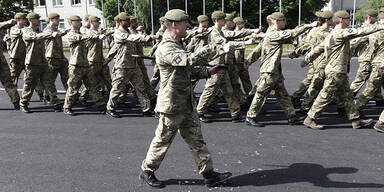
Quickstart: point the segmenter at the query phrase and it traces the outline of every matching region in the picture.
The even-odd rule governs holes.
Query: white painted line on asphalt
[[[63,94],[67,92],[64,90],[57,90],[57,93]],[[0,88],[1,91],[5,91],[5,88]],[[17,91],[22,92],[22,89],[17,89]]]

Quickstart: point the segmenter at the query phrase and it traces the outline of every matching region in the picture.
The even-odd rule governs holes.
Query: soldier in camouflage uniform
[[[200,97],[197,109],[199,116],[200,121],[205,122],[210,122],[210,120],[206,118],[204,114],[208,108],[215,99],[219,91],[221,90],[228,104],[232,118],[232,122],[236,123],[241,122],[244,120],[240,113],[240,108],[239,97],[235,94],[229,77],[228,70],[223,70],[209,78],[206,83],[203,93]],[[218,45],[225,43],[230,39],[240,38],[255,33],[251,30],[244,33],[236,33],[232,31],[223,32],[222,29],[225,23],[226,14],[220,11],[216,11],[212,13],[212,19],[216,25],[209,29],[210,30],[209,39],[209,43]],[[224,56],[219,57],[214,60],[209,62],[210,65],[223,64],[227,62],[226,55],[222,55]],[[231,42],[238,48],[243,47],[247,44],[252,44],[254,41],[248,41],[246,42]]]
[[[158,67],[155,62],[152,62],[152,63],[154,66],[154,71],[150,81],[151,85],[154,89],[156,88],[160,80],[160,72],[158,68]],[[164,16],[159,19],[160,25],[160,27],[156,34],[156,36],[162,37],[166,29],[165,20]],[[148,54],[150,56],[154,56],[156,50],[161,41],[161,38],[157,39],[156,38],[156,43],[151,49]]]
[[[63,45],[62,38],[61,37],[57,38],[52,38],[46,39],[45,44],[45,55],[48,65],[48,74],[51,82],[55,82],[58,74],[60,74],[62,84],[65,90],[67,90],[68,72],[68,61],[65,57],[63,51]],[[50,13],[47,18],[50,24],[44,29],[44,32],[51,33],[55,32],[59,32],[58,26],[60,21],[60,15],[56,13]],[[65,35],[69,31],[67,30],[65,31],[61,31],[61,36]]]
[[[45,54],[44,43],[46,39],[53,38],[58,38],[62,35],[58,32],[45,32],[39,33],[39,29],[40,25],[39,15],[35,13],[30,13],[26,16],[30,23],[30,26],[22,29],[23,39],[25,43],[26,47],[25,72],[24,77],[24,84],[22,94],[20,101],[20,109],[25,113],[30,113],[28,106],[34,90],[38,81],[40,80],[47,92],[49,96],[51,103],[54,107],[55,112],[61,111],[61,106],[60,101],[57,96],[57,93],[55,85],[49,77],[48,72],[48,65],[45,59]]]
[[[245,56],[245,49],[240,49],[235,51],[235,61],[237,66],[239,70],[238,73],[238,77],[239,77],[242,84],[243,89],[246,95],[248,96],[249,93],[252,89],[252,84],[250,79],[249,72],[247,68],[244,68]],[[245,30],[244,26],[245,24],[244,19],[240,17],[236,17],[235,19],[234,17],[234,23],[236,24],[236,28],[235,31],[240,31]]]
[[[142,80],[142,74],[135,60],[132,56],[135,52],[135,43],[144,41],[148,42],[152,37],[140,34],[133,34],[129,33],[128,29],[130,24],[130,16],[126,14],[120,14],[119,18],[121,22],[119,29],[115,30],[114,36],[115,46],[120,46],[115,57],[115,64],[113,69],[114,73],[112,81],[112,88],[107,106],[107,115],[114,117],[120,117],[120,114],[116,110],[120,101],[120,97],[122,93],[126,93],[129,84],[132,84],[135,89],[141,105],[142,109],[143,115],[147,116],[151,116],[152,114],[150,101],[146,93],[144,84]]]
[[[325,108],[336,96],[342,98],[345,104],[345,109],[348,119],[352,121],[352,127],[356,129],[366,126],[372,123],[372,119],[361,119],[358,111],[353,101],[353,94],[349,88],[348,77],[348,72],[350,57],[351,57],[350,40],[354,38],[364,36],[384,29],[383,25],[378,26],[375,25],[357,29],[351,28],[346,28],[349,26],[350,20],[349,14],[345,11],[339,11],[335,13],[336,19],[336,26],[326,38],[324,42],[318,45],[307,54],[303,62],[303,66],[311,62],[324,52],[326,56],[328,63],[325,68],[325,74],[326,78],[323,87],[317,97],[308,113],[308,115],[304,121],[304,125],[314,129],[323,129],[324,126],[316,124],[315,120]]]
[[[90,69],[87,58],[86,41],[95,39],[104,40],[106,37],[106,35],[92,34],[84,34],[80,32],[81,20],[80,16],[73,15],[68,18],[69,23],[72,27],[71,31],[67,34],[67,38],[69,43],[71,56],[69,63],[69,72],[68,89],[66,93],[65,101],[64,106],[64,114],[71,115],[71,116],[75,115],[72,109],[73,105],[75,104],[77,95],[82,82],[88,83],[90,93],[99,109],[103,112],[105,111],[105,102],[101,94],[97,89],[97,82],[93,70]]]
[[[205,182],[208,187],[213,187],[232,175],[229,173],[218,173],[213,170],[211,156],[207,148],[203,138],[200,125],[194,104],[194,96],[191,87],[191,77],[207,78],[218,71],[218,67],[214,67],[209,70],[195,68],[192,66],[208,62],[208,59],[223,53],[223,51],[218,51],[216,44],[208,45],[196,52],[192,53],[186,51],[185,46],[181,43],[181,39],[186,35],[186,29],[189,25],[187,20],[189,16],[183,11],[178,9],[168,11],[165,16],[167,20],[167,29],[156,53],[156,61],[159,66],[162,80],[160,85],[158,101],[156,109],[160,114],[159,123],[145,159],[142,163],[142,172],[139,177],[150,186],[158,188],[165,187],[164,183],[156,178],[154,173],[159,167],[176,134],[179,132],[190,148],[198,168],[199,173],[203,175]]]
[[[10,74],[10,70],[4,55],[3,52],[2,48],[0,46],[0,81],[4,87],[10,98],[14,106],[14,108],[18,110],[20,106],[19,107],[19,102],[20,98],[18,93],[17,91],[17,87],[13,84],[12,79]],[[1,22],[0,25],[0,29],[2,29],[8,27],[8,26],[16,23],[17,22],[13,19],[10,20],[5,22]]]
[[[290,55],[291,58],[297,57],[304,54],[323,42],[326,36],[330,34],[333,23],[332,19],[334,14],[330,11],[326,11],[317,14],[318,20],[322,25],[311,30],[304,40],[302,40],[299,45]],[[323,53],[309,65],[311,70],[313,71],[310,84],[305,95],[304,94],[304,99],[301,104],[300,111],[301,114],[306,114],[323,86],[325,78],[324,69],[327,63],[327,61],[324,53]],[[342,104],[342,108],[338,108],[338,111],[344,110],[344,106]],[[293,96],[293,101],[295,98]]]
[[[11,42],[10,51],[10,66],[11,78],[12,78],[15,85],[17,87],[19,77],[21,73],[25,68],[25,61],[26,51],[25,44],[22,37],[22,30],[25,26],[27,22],[25,13],[16,13],[15,18],[17,22],[17,24],[10,29]],[[43,94],[44,90],[41,84],[40,80],[38,80],[35,90],[38,94],[40,98],[40,101],[43,101]]]
[[[151,102],[151,106],[154,107],[155,107],[156,103],[156,99],[157,97],[155,91],[150,82],[148,75],[147,69],[144,63],[144,60],[140,58],[136,58],[137,65],[142,73],[143,80],[146,92]],[[133,16],[132,15],[130,19],[130,23],[129,32],[132,34],[142,34],[143,26],[138,26],[137,22],[137,18]],[[139,55],[143,55],[143,44],[141,41],[140,43],[136,43],[136,52],[135,54]]]
[[[286,22],[285,17],[282,13],[276,12],[271,15],[272,23],[273,23],[269,28],[265,38],[262,42],[262,56],[261,60],[260,75],[255,95],[252,101],[252,103],[247,113],[246,122],[248,125],[260,127],[264,125],[257,122],[256,118],[263,106],[267,97],[273,89],[275,90],[275,94],[288,119],[288,123],[291,125],[296,125],[300,123],[295,113],[295,110],[292,104],[289,96],[284,85],[284,78],[282,73],[281,64],[282,44],[296,37],[310,28],[317,26],[317,22],[310,24],[301,26],[291,30],[284,30]]]

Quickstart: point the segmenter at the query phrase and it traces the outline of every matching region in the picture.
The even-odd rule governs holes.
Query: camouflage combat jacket
[[[48,58],[52,58],[61,59],[65,58],[64,55],[63,50],[63,46],[62,37],[56,38],[52,37],[45,39],[45,57]],[[44,30],[43,32],[51,33],[56,32],[60,32],[61,36],[65,35],[67,33],[64,31],[59,31],[57,27],[55,28],[54,28],[50,25],[48,25]]]
[[[20,59],[24,60],[26,53],[26,48],[25,44],[23,40],[22,32],[22,28],[19,28],[19,26],[17,24],[10,29],[11,42],[10,51],[10,58],[15,59]]]
[[[22,29],[23,37],[26,47],[26,52],[25,65],[46,65],[47,63],[45,59],[45,40],[51,37],[52,37],[52,33],[48,32],[43,32],[39,33],[39,29],[35,30],[30,27],[26,27]]]
[[[71,30],[67,35],[67,39],[69,43],[71,56],[69,62],[70,65],[72,65],[84,67],[89,67],[88,61],[87,58],[87,51],[86,42],[91,39],[99,39],[99,35],[84,34],[79,31],[77,31],[73,29],[71,29]]]

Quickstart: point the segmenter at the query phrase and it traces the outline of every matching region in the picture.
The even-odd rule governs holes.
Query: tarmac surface
[[[52,108],[40,102],[35,93],[30,104],[32,115],[13,110],[8,96],[2,89],[0,96],[0,192],[87,192],[168,191],[253,191],[289,192],[308,191],[314,192],[323,191],[347,192],[368,191],[384,191],[384,167],[383,160],[384,136],[370,128],[355,130],[351,128],[351,124],[346,118],[338,116],[334,106],[329,106],[319,119],[319,123],[327,125],[327,129],[320,131],[309,129],[303,125],[295,126],[288,125],[284,113],[273,98],[269,98],[260,117],[261,121],[268,125],[262,128],[250,127],[243,123],[232,123],[225,103],[219,103],[220,112],[211,114],[215,122],[202,125],[203,134],[217,171],[230,171],[234,175],[222,187],[207,188],[198,172],[188,147],[178,134],[155,176],[167,183],[166,188],[159,190],[153,189],[141,183],[138,178],[142,161],[145,156],[157,125],[158,120],[152,117],[142,117],[137,101],[130,95],[123,118],[115,119],[98,113],[94,106],[77,106],[74,110],[79,114],[73,117],[53,112]],[[307,69],[301,69],[299,65],[302,58],[291,60],[284,56],[282,63],[286,89],[292,94],[306,74]],[[372,100],[364,110],[366,116],[376,119],[382,110]],[[249,68],[254,83],[259,75],[257,62]],[[352,58],[350,80],[354,77],[358,66],[357,59]],[[196,91],[201,94],[205,80],[198,84]],[[59,77],[56,83],[59,90],[63,90]],[[152,67],[147,61],[148,73],[152,75]],[[64,99],[65,95],[61,93],[58,98]],[[23,83],[21,78],[19,84],[19,90]]]

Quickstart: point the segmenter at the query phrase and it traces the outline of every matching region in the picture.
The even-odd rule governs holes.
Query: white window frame
[[[96,4],[96,0],[88,0],[89,5],[95,6],[94,5]]]
[[[46,6],[47,1],[45,0],[44,0],[45,4],[43,6],[41,3],[42,0],[36,0],[35,3],[37,7],[42,7]]]
[[[81,0],[71,0],[71,5],[74,6],[81,6],[82,3]],[[75,2],[78,1],[78,3]]]
[[[53,7],[63,7],[63,0],[52,0],[52,3]],[[61,1],[61,4],[58,4],[58,1]]]

